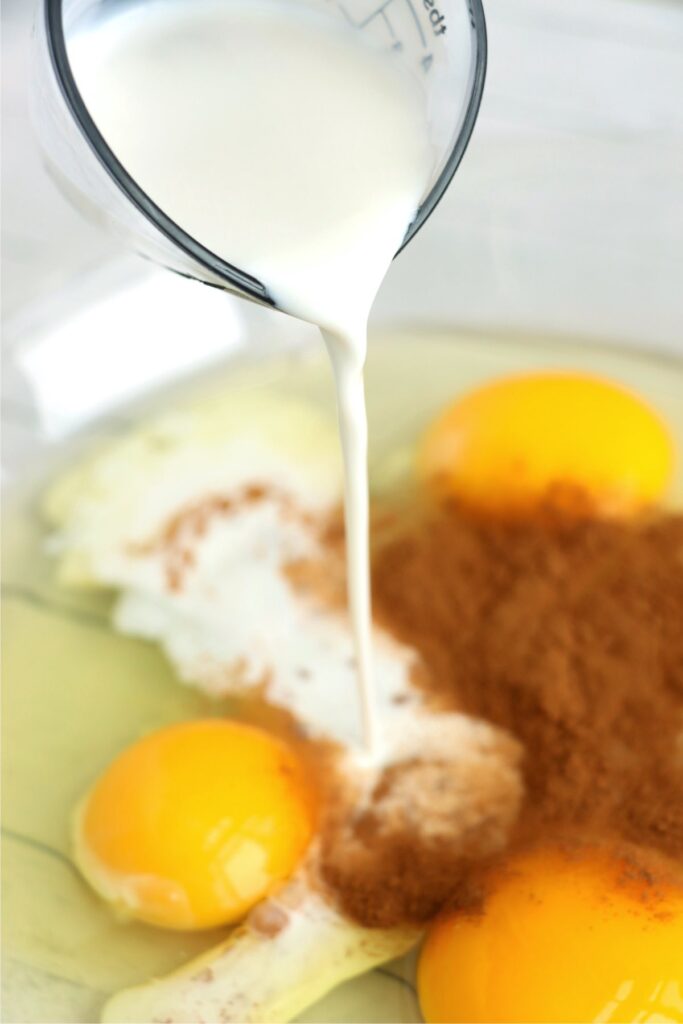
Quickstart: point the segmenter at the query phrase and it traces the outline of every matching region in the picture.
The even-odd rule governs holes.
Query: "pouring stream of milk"
[[[281,308],[321,327],[334,370],[344,463],[349,606],[357,653],[359,688],[365,744],[369,754],[378,754],[381,733],[373,704],[366,420],[363,377],[369,311],[383,277],[426,190],[435,163],[428,137],[425,99],[417,81],[388,54],[371,47],[356,30],[293,4],[246,4],[238,0],[151,0],[129,4],[107,20],[85,25],[68,46],[76,83],[92,116],[113,152],[139,185],[167,215],[210,250],[262,280]]]

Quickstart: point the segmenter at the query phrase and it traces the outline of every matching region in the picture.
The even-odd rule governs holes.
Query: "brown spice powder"
[[[424,924],[454,900],[470,902],[470,871],[503,849],[519,809],[521,789],[515,767],[508,759],[510,741],[501,735],[501,756],[490,756],[485,764],[464,760],[457,764],[428,757],[390,765],[381,773],[368,803],[349,807],[354,795],[344,792],[326,819],[322,834],[321,865],[323,877],[348,915],[369,927],[390,927],[402,923]]]
[[[541,827],[578,828],[583,832],[610,834],[683,858],[683,516],[669,515],[638,523],[557,518],[507,523],[479,519],[447,504],[380,544],[374,567],[374,596],[378,618],[403,640],[415,646],[424,659],[426,685],[443,701],[482,717],[510,731],[525,747],[526,815]]]
[[[200,500],[183,506],[164,523],[154,536],[144,541],[128,544],[128,554],[134,557],[144,557],[160,554],[163,558],[166,586],[170,592],[177,593],[183,590],[187,574],[195,565],[195,547],[216,521],[237,514],[245,508],[269,500],[276,501],[283,516],[297,519],[312,527],[315,525],[311,515],[299,509],[288,494],[259,483],[251,483],[229,496],[219,493],[209,493]]]
[[[400,515],[389,528],[375,530],[373,594],[377,621],[419,652],[425,665],[418,677],[439,707],[463,710],[502,727],[523,744],[526,799],[511,843],[516,846],[545,842],[617,844],[637,869],[638,850],[642,850],[642,865],[683,860],[683,516],[665,515],[635,523],[589,519],[556,510],[532,519],[504,522],[478,517],[452,503],[419,514]],[[355,846],[340,855],[328,852],[322,868],[347,913],[369,926],[425,920],[444,906],[470,906],[477,898],[482,849],[460,849],[444,842],[428,846],[407,834],[381,837],[359,819]]]

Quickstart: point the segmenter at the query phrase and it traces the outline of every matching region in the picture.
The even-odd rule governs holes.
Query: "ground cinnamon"
[[[598,520],[562,513],[513,522],[482,519],[450,503],[417,517],[399,515],[398,526],[376,530],[373,587],[376,616],[381,623],[423,656],[422,684],[439,704],[478,715],[506,729],[523,744],[526,797],[514,842],[528,843],[555,838],[623,843],[625,848],[655,851],[683,864],[683,516],[663,515],[637,523]],[[466,851],[417,848],[408,834],[383,841],[360,821],[356,853],[348,860],[329,854],[324,869],[346,911],[366,924],[393,924],[401,920],[424,920],[445,904],[471,901],[474,883]]]

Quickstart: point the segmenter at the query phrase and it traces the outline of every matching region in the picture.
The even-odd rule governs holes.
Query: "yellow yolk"
[[[421,954],[418,976],[420,1002],[426,1022],[513,1022],[683,1021],[683,888],[673,882],[650,882],[629,864],[594,851],[579,858],[548,849],[519,857],[498,871],[492,881],[481,913],[453,914],[438,921],[431,929]]]
[[[200,929],[235,921],[293,871],[305,850],[313,830],[313,804],[299,759],[285,744],[259,729],[225,719],[182,723],[151,734],[122,753],[96,783],[76,817],[76,860],[85,877],[101,896],[131,916],[152,924],[175,929]]]
[[[455,496],[486,511],[526,510],[547,497],[570,503],[581,494],[604,514],[629,514],[661,497],[673,473],[674,445],[663,423],[643,401],[620,386],[598,378],[577,373],[537,373],[494,380],[449,405],[426,431],[418,452],[418,473],[438,494]]]

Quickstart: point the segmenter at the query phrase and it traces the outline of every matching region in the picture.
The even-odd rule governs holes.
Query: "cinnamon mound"
[[[506,523],[479,518],[449,503],[376,539],[372,592],[378,621],[420,652],[426,666],[422,681],[439,703],[483,717],[508,731],[525,746],[524,773],[527,795],[519,832],[530,838],[559,833],[600,839],[609,836],[683,860],[683,515],[662,515],[644,523],[601,521],[559,515]]]
[[[341,789],[323,828],[320,863],[323,878],[349,916],[369,927],[390,927],[404,923],[425,924],[467,886],[469,870],[504,847],[519,809],[522,793],[513,758],[518,751],[502,734],[497,740],[500,750],[490,752],[486,759],[441,760],[425,757],[387,766],[380,775],[367,804],[354,802],[354,794]]]

